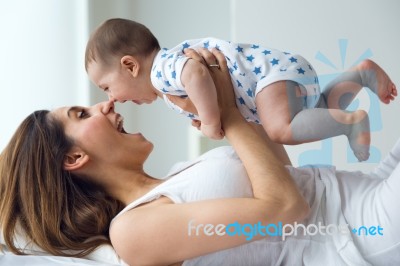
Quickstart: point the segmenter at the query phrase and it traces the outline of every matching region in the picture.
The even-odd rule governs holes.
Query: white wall
[[[14,0],[0,2],[0,30],[1,34],[0,49],[0,87],[1,94],[0,115],[1,122],[0,139],[0,149],[3,149],[22,120],[35,109],[49,109],[63,105],[80,104],[87,104],[89,98],[87,91],[88,82],[84,75],[83,56],[87,27],[87,23],[85,18],[86,6],[84,1],[76,0],[61,1],[45,0]]]

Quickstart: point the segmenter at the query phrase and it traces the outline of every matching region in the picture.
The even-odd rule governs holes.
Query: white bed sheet
[[[4,266],[37,265],[42,265],[46,266],[55,265],[63,265],[80,266],[93,265],[106,266],[110,265],[117,266],[127,266],[127,264],[118,256],[113,248],[109,245],[102,245],[92,252],[83,258],[74,258],[70,257],[54,256],[46,252],[30,241],[21,233],[21,230],[18,226],[14,241],[15,245],[21,250],[28,255],[17,256],[8,250],[1,232],[0,233],[0,266]]]
[[[0,266],[55,266],[59,265],[78,266],[114,266],[118,264],[113,264],[105,263],[84,259],[66,257],[52,256],[25,255],[18,256],[13,254],[0,254]]]

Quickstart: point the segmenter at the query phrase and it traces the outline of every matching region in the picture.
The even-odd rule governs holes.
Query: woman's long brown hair
[[[107,195],[104,190],[82,179],[63,169],[64,157],[74,143],[65,134],[61,123],[48,115],[49,111],[36,111],[24,120],[0,156],[0,224],[6,244],[11,251],[16,254],[24,254],[23,250],[19,250],[14,243],[17,227],[19,223],[27,237],[44,250],[54,255],[73,256],[85,256],[101,244],[110,243],[108,233],[109,223],[121,208],[121,204]]]

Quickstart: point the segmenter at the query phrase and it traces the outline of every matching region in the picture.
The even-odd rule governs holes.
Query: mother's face
[[[114,104],[111,102],[102,102],[90,107],[81,107],[75,106],[58,108],[50,113],[63,123],[66,135],[73,140],[75,149],[83,150],[89,157],[91,162],[95,162],[99,164],[126,164],[131,165],[132,163],[143,164],[154,146],[139,133],[133,134],[127,134],[123,128],[123,120],[122,116],[114,111]]]

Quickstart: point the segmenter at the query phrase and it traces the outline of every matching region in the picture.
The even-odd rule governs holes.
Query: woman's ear
[[[127,70],[131,73],[133,77],[137,77],[137,74],[138,76],[140,66],[139,61],[136,57],[130,55],[126,55],[122,57],[120,61],[122,68]]]
[[[67,154],[64,159],[64,169],[68,171],[71,171],[79,169],[86,164],[89,160],[89,156],[83,152],[81,151],[78,152],[76,151]]]

